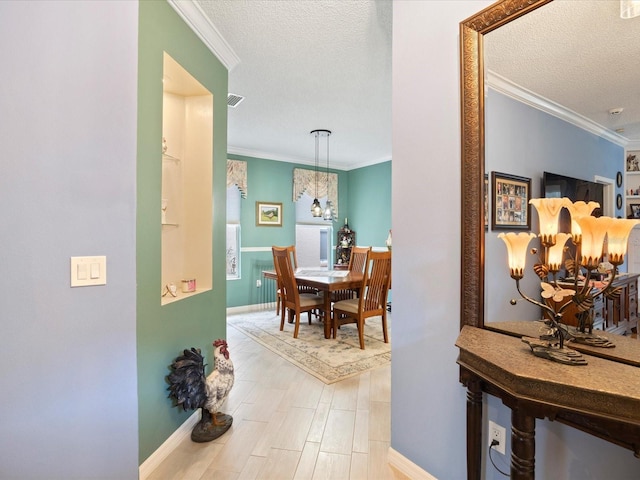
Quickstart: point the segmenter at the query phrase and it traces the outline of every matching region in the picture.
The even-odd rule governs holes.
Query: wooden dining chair
[[[364,326],[366,318],[381,316],[384,342],[388,344],[387,319],[387,311],[386,306],[391,274],[391,251],[378,252],[370,251],[367,255],[364,271],[363,284],[358,298],[344,300],[334,303],[332,311],[333,338],[336,338],[336,332],[339,326],[349,323],[356,323],[358,329],[360,348],[364,350]]]
[[[310,293],[300,293],[297,284],[294,273],[291,247],[272,247],[275,268],[282,295],[281,315],[280,330],[283,331],[284,325],[285,309],[288,309],[290,323],[295,320],[294,332],[293,337],[297,338],[298,336],[301,314],[307,311],[309,324],[311,323],[311,312],[318,310],[323,312],[324,301],[322,297],[316,294]]]
[[[358,247],[356,246],[351,249],[348,267],[348,270],[354,272],[363,273],[367,255],[371,249],[371,247]],[[351,289],[347,289],[343,290],[339,290],[332,292],[331,301],[336,302],[349,299],[356,298],[357,294],[357,290]]]
[[[294,274],[298,267],[297,255],[296,253],[295,244],[287,247],[274,247],[277,248],[286,248],[290,249],[291,258],[293,263]],[[277,283],[276,290],[276,315],[280,314],[282,310],[280,310],[282,298],[281,291],[281,286]],[[319,292],[317,290],[307,286],[299,285],[298,288],[299,293],[311,293],[316,294]]]

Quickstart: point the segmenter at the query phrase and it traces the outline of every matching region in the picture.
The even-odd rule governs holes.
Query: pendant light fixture
[[[326,129],[317,129],[310,132],[311,134],[315,135],[315,196],[311,208],[312,217],[322,217],[326,220],[327,219],[326,212],[327,208],[329,211],[329,215],[331,215],[331,203],[328,199],[324,213],[318,198],[318,186],[319,164],[320,138],[322,136],[326,136],[327,140],[327,192],[328,190],[328,179],[329,157],[329,136],[331,135],[331,131]],[[332,215],[331,217],[328,219],[332,219]]]

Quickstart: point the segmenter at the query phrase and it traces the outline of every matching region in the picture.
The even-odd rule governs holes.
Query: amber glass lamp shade
[[[574,243],[581,243],[581,238],[582,232],[578,220],[591,215],[594,210],[600,206],[600,203],[591,201],[587,203],[583,201],[578,201],[573,203],[569,202],[565,206],[569,211],[571,215],[571,231]]]
[[[564,253],[564,248],[567,241],[573,235],[565,233],[558,233],[556,236],[556,242],[553,246],[549,248],[548,253],[548,262],[547,262],[550,272],[558,272],[562,265]]]
[[[640,224],[640,220],[624,219],[614,219],[607,233],[608,243],[607,241],[608,261],[614,265],[621,265],[624,261],[624,255],[626,254],[629,236],[632,230],[636,225]]]
[[[555,237],[558,231],[558,227],[559,217],[561,209],[571,203],[567,197],[561,198],[541,198],[531,199],[529,203],[535,207],[538,214],[539,222],[539,235],[543,246],[550,247],[555,243]]]
[[[605,237],[615,220],[609,217],[598,217],[588,216],[578,220],[582,233],[581,251],[582,259],[582,265],[588,269],[595,269],[601,261]]]
[[[521,279],[524,275],[524,270],[526,262],[526,257],[528,246],[531,240],[537,236],[533,233],[528,233],[522,232],[518,234],[512,232],[507,233],[501,233],[497,236],[504,241],[506,245],[508,254],[508,261],[511,277],[517,280]]]

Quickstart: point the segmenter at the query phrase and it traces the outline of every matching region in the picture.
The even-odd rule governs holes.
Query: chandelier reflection
[[[622,288],[613,286],[619,267],[624,261],[629,236],[634,226],[640,224],[640,220],[618,219],[604,216],[595,217],[590,214],[601,205],[596,202],[572,202],[567,198],[538,198],[529,201],[538,212],[540,250],[533,248],[531,253],[539,253],[539,261],[532,268],[540,279],[540,301],[521,292],[520,280],[524,277],[527,250],[532,239],[537,237],[534,233],[502,233],[498,235],[506,244],[511,278],[515,279],[517,291],[523,299],[540,307],[543,311],[545,328],[540,338],[522,337],[535,355],[565,364],[583,365],[587,363],[580,353],[565,346],[566,342],[577,342],[599,347],[613,347],[614,345],[604,337],[592,334],[593,320],[591,314],[595,296],[601,295],[611,299],[619,299]],[[560,212],[565,207],[571,215],[571,233],[558,233]],[[563,319],[563,315],[573,304],[577,313],[578,327],[570,328]],[[609,266],[608,276],[603,282],[595,281],[597,271],[602,265]],[[567,276],[560,282],[558,273],[564,268]],[[575,249],[567,248],[570,239]],[[602,261],[606,254],[607,262]]]

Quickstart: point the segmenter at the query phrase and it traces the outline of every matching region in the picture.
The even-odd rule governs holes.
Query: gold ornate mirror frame
[[[461,214],[462,236],[461,248],[462,252],[461,265],[461,326],[468,325],[479,327],[484,327],[484,187],[485,159],[483,36],[499,27],[553,0],[501,0],[460,23],[461,56],[461,199],[463,208]],[[464,208],[472,204],[475,208]]]

